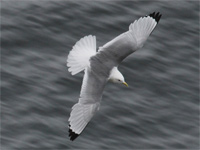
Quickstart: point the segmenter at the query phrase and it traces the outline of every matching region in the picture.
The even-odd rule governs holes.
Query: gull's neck
[[[117,67],[113,67],[111,71],[110,70],[110,74],[108,80],[112,80],[113,77],[114,79],[115,74],[120,73]]]

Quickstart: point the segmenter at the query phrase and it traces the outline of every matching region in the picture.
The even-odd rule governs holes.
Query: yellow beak
[[[122,83],[128,87],[128,84],[125,82]]]

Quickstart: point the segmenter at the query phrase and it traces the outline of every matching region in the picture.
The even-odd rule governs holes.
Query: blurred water
[[[115,149],[199,149],[199,33],[199,1],[193,1],[112,1],[108,2],[92,1],[38,1],[1,1],[1,138],[2,150],[21,149]],[[86,35],[92,34],[97,36],[97,45],[101,46],[123,32],[127,31],[129,24],[140,17],[154,11],[160,11],[163,15],[158,25],[146,43],[144,47],[127,58],[119,67],[130,87],[128,88],[110,83],[106,87],[104,93],[100,111],[95,116],[81,135],[73,142],[69,141],[68,134],[68,120],[71,108],[78,100],[83,73],[72,77],[67,70],[65,63],[68,53],[77,40]]]

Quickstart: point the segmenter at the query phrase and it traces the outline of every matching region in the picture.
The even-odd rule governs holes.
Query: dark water
[[[92,1],[3,1],[1,3],[1,145],[1,150],[22,149],[80,149],[192,149],[199,149],[199,26],[199,1],[140,1],[112,1],[108,2]],[[78,100],[83,73],[74,76],[70,75],[65,64],[68,53],[77,40],[86,35],[92,34],[97,36],[97,45],[101,46],[123,32],[127,31],[129,24],[140,17],[154,11],[160,11],[163,15],[158,25],[146,43],[144,47],[127,58],[119,67],[129,85],[129,89],[123,86],[110,83],[106,86],[104,93],[100,111],[95,116],[79,138],[73,142],[69,141],[68,134],[68,120],[71,108]]]

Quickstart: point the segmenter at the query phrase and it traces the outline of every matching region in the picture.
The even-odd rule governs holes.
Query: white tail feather
[[[89,64],[89,61],[90,57],[96,54],[96,37],[91,35],[81,38],[75,45],[74,45],[72,50],[70,52],[67,59],[67,66],[69,67],[68,71],[71,72],[72,75],[74,75],[80,72],[86,68]]]

